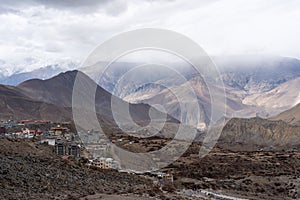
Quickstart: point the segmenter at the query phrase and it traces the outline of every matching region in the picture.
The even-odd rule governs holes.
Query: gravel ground
[[[123,194],[132,193],[136,195],[154,195],[151,181],[137,176],[110,170],[102,170],[102,171],[90,169],[74,161],[69,160],[65,160],[52,154],[48,146],[35,146],[34,143],[19,141],[12,141],[5,139],[0,139],[0,195],[1,199],[78,199],[89,195],[93,195],[97,193],[106,194]]]

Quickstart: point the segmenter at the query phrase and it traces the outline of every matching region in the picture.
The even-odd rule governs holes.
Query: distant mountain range
[[[41,79],[43,80],[48,79],[62,72],[65,72],[69,70],[76,69],[79,65],[73,62],[62,62],[58,64],[53,64],[42,67],[29,71],[20,70],[16,70],[11,72],[7,72],[5,68],[1,68],[1,61],[0,63],[0,84],[15,86],[27,80],[33,79],[38,78],[36,79]]]
[[[282,112],[291,108],[300,102],[300,93],[298,86],[300,83],[300,61],[296,59],[290,58],[270,56],[230,56],[226,57],[214,57],[213,59],[219,68],[221,77],[225,84],[226,98],[226,105],[219,105],[226,108],[227,112],[227,117],[242,117],[246,118],[258,116],[263,117],[268,117],[277,115]],[[191,85],[196,93],[201,111],[201,120],[200,124],[209,124],[210,108],[210,95],[203,78],[196,75],[192,67],[183,67],[173,63],[174,67],[187,81],[183,82],[173,78],[169,71],[158,67],[154,68],[138,70],[125,79],[120,81],[120,77],[142,63],[135,63],[117,62],[112,64],[108,70],[106,70],[98,84],[112,94],[132,103],[143,103],[152,105],[159,104],[164,104],[167,112],[177,119],[185,123],[189,124],[189,119],[180,117],[181,114],[179,105],[175,96],[170,94],[170,88],[180,92],[183,96],[187,91],[187,85]],[[64,72],[71,68],[77,68],[73,62],[61,65],[53,65],[27,72],[17,73],[7,76],[4,72],[0,74],[0,83],[15,86],[20,84],[19,88],[29,93],[31,97],[35,97],[35,100],[49,102],[55,105],[70,107],[70,103],[71,99],[63,99],[65,84],[58,86],[63,89],[55,91],[61,96],[59,100],[50,94],[45,95],[47,88],[50,88],[51,82],[41,90],[41,87],[45,85],[44,81],[38,88],[39,92],[34,89],[27,88],[22,82],[35,78],[45,80]],[[215,86],[220,93],[222,93],[222,86]],[[95,76],[98,76],[95,70]],[[67,89],[70,91],[70,85]]]
[[[228,114],[241,113],[237,116],[227,122],[219,141],[219,145],[229,148],[235,148],[239,145],[244,148],[268,148],[272,146],[298,148],[300,143],[299,139],[300,111],[300,107],[298,101],[298,84],[299,78],[295,77],[283,83],[268,91],[262,91],[259,95],[237,88],[225,84],[227,104],[222,106],[226,106]],[[16,86],[0,85],[0,119],[24,119],[28,118],[43,119],[49,119],[53,121],[67,121],[72,120],[72,96],[74,84],[77,74],[83,77],[83,82],[88,85],[96,85],[92,79],[81,72],[75,71],[65,72],[46,80],[36,79],[28,80]],[[147,103],[152,104],[161,104],[165,105],[166,110],[169,115],[167,115],[167,134],[175,133],[179,120],[188,125],[188,120],[180,117],[180,113],[176,99],[168,92],[168,88],[163,87],[158,84],[150,83],[137,88],[125,91],[123,94],[130,93],[124,99],[137,102],[134,104],[129,104],[130,115],[136,123],[146,125],[150,122],[150,118],[149,113],[150,109],[155,112],[158,120],[163,120],[164,114],[156,109],[152,109]],[[110,93],[98,85],[97,86],[95,100],[95,109],[99,120],[105,122],[106,128],[112,130],[118,126],[114,119],[111,106],[112,98],[121,107],[129,105],[128,103]],[[184,96],[186,92],[187,84],[193,88],[197,97],[201,110],[202,122],[209,123],[210,104],[209,93],[203,79],[198,76],[191,76],[187,83],[171,85],[173,91],[177,91]],[[261,109],[272,109],[274,105],[279,105],[273,109],[278,111],[284,108],[294,107],[268,119],[257,118],[244,119],[238,118],[241,116],[247,117]],[[87,95],[86,91],[82,90],[82,96]],[[215,91],[221,90],[217,85]],[[250,102],[256,102],[256,104],[250,104]],[[158,80],[157,83],[164,80]],[[116,114],[122,115],[122,112]],[[248,104],[245,103],[246,99]]]
[[[226,107],[226,116],[248,118],[258,116],[266,118],[280,113],[296,105],[300,100],[299,92],[300,62],[299,60],[291,58],[268,56],[233,56],[229,57],[217,57],[213,58],[220,70],[220,76],[224,83],[226,95],[226,105],[218,105],[221,107]],[[202,77],[195,75],[195,70],[191,67],[184,70],[175,64],[174,68],[188,81],[182,82],[172,76],[172,73],[166,70],[158,68],[146,70],[137,70],[134,74],[131,70],[135,66],[134,62],[131,66],[127,63],[125,68],[120,67],[124,64],[121,63],[119,67],[116,67],[108,71],[98,83],[108,91],[132,103],[146,103],[151,105],[160,104],[164,105],[169,114],[185,123],[189,124],[189,119],[180,117],[180,107],[175,96],[171,94],[170,89],[173,89],[181,94],[187,93],[190,85],[196,93],[201,111],[201,123],[208,123],[210,114],[210,94],[206,85]],[[220,96],[223,92],[221,86],[214,85]],[[125,73],[130,71],[131,75],[119,80]]]
[[[71,108],[72,104],[72,95],[74,82],[78,73],[84,78],[85,83],[90,84],[96,84],[87,76],[78,71],[70,71],[65,73],[62,73],[52,78],[46,80],[34,79],[26,81],[16,86],[11,86],[1,85],[0,106],[1,111],[0,118],[5,119],[21,119],[28,118],[49,119],[53,121],[57,121],[72,120],[72,112]],[[95,105],[97,114],[100,119],[105,120],[115,126],[111,109],[111,100],[113,97],[115,101],[122,106],[128,105],[128,103],[112,95],[99,86],[97,86]],[[129,104],[130,113],[133,119],[137,122],[143,122],[148,123],[149,119],[149,112],[150,106],[145,104]],[[167,115],[167,121],[174,123],[178,123],[178,121]],[[160,116],[161,112],[154,110],[151,111],[158,113],[156,116]],[[85,95],[85,91],[83,91],[83,95]]]
[[[215,57],[214,59],[215,63],[219,66],[220,70],[221,76],[225,84],[234,88],[239,89],[245,91],[249,94],[257,94],[269,91],[286,82],[295,78],[300,77],[300,60],[292,58],[281,57],[271,56],[229,56],[227,57]]]
[[[243,99],[243,103],[247,105],[251,105],[256,106],[266,111],[271,115],[275,115],[288,109],[300,103],[300,87],[299,89],[300,81],[300,77],[296,77],[298,78],[293,79],[281,84],[273,89],[272,90],[256,94],[252,94],[247,96]]]

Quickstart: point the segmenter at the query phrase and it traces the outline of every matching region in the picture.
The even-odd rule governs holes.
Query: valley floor
[[[189,148],[182,157],[161,171],[174,175],[174,189],[180,190],[184,190],[188,189],[194,191],[194,195],[202,195],[200,191],[203,190],[227,196],[251,199],[300,199],[300,152],[298,149],[265,151],[263,150],[251,151],[248,147],[244,149],[240,144],[230,143],[230,150],[225,147],[229,144],[219,144],[205,157],[200,159],[198,155],[201,143],[194,142]],[[128,146],[127,138],[123,138],[123,142],[119,145],[133,152],[146,152],[156,150],[160,147],[164,146],[168,143],[169,139],[163,139],[153,138],[141,139]],[[185,192],[182,195],[187,196]]]

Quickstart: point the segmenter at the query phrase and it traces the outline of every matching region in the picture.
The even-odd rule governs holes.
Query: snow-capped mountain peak
[[[9,64],[4,61],[0,62],[0,83],[10,85],[17,85],[22,82],[31,79],[35,78],[42,79],[47,79],[60,73],[71,70],[77,69],[79,65],[79,62],[65,59],[48,61],[44,61],[31,59],[27,58],[25,64],[19,65],[15,65]]]

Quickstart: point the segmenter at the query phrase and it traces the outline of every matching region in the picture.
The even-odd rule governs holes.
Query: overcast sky
[[[213,55],[248,54],[272,54],[300,58],[300,0],[191,0],[187,1],[181,0],[133,0],[129,1],[121,0],[32,0],[13,1],[0,0],[0,60],[17,65],[23,63],[37,60],[42,63],[47,61],[65,60],[74,60],[81,61],[99,44],[112,36],[121,32],[145,27],[164,28],[170,29],[186,35],[201,45],[208,54]]]

